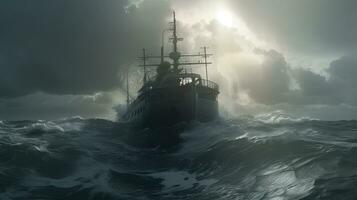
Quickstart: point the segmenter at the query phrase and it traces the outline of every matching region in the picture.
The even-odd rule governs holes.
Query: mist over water
[[[88,120],[77,118],[55,121],[0,121],[0,200],[23,199],[177,199],[356,199],[357,171],[357,121],[322,121],[306,119],[293,119],[288,116],[271,114],[231,119],[221,119],[214,122],[183,124],[161,130],[135,130],[121,123],[97,119]],[[161,145],[166,141],[174,141],[169,145]],[[165,133],[165,137],[158,136]]]

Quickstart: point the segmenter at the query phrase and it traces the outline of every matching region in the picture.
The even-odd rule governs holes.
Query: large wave
[[[74,118],[56,121],[1,121],[0,126],[0,199],[123,199],[356,199],[357,171],[357,121],[322,121],[310,119],[295,119],[278,113],[234,119],[221,119],[214,122],[182,124],[167,128],[156,130],[147,129],[141,130],[131,128],[125,124],[98,119],[88,119]]]

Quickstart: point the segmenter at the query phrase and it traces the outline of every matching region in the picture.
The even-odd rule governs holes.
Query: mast
[[[173,47],[173,52],[177,53],[177,39],[176,24],[176,20],[175,11],[173,11],[173,38],[174,36],[173,43],[174,46]]]
[[[177,45],[178,41],[182,41],[184,39],[182,38],[178,38],[177,33],[177,27],[176,20],[175,11],[173,11],[173,20],[172,25],[173,23],[173,28],[171,29],[173,32],[173,38],[169,38],[172,40],[173,44],[173,52],[171,52],[169,56],[173,61],[173,68],[174,72],[178,72],[179,60],[181,56],[179,52],[178,51]]]
[[[207,81],[208,79],[208,71],[207,66],[213,63],[208,61],[208,58],[213,55],[212,54],[208,54],[207,51],[207,47],[204,47],[204,53],[192,54],[181,54],[178,50],[178,42],[183,40],[183,38],[178,37],[177,32],[177,23],[176,18],[175,11],[173,11],[173,20],[174,21],[170,22],[171,27],[168,29],[164,29],[161,34],[161,44],[162,42],[161,49],[161,54],[158,56],[147,56],[144,48],[143,51],[143,56],[138,58],[144,60],[143,65],[139,65],[139,66],[144,67],[144,82],[145,84],[147,79],[146,74],[146,67],[157,67],[164,62],[164,58],[168,58],[172,59],[173,62],[171,64],[173,73],[174,72],[178,73],[183,69],[179,69],[179,66],[205,65],[206,77]],[[166,30],[170,30],[173,34],[171,38],[170,36],[170,42],[171,40],[173,44],[173,48],[172,51],[168,56],[164,55],[164,34]],[[191,58],[200,58],[204,59],[204,62],[199,61],[183,62],[179,62],[180,57]],[[146,61],[152,59],[159,59],[160,63],[155,62],[153,63],[147,63]]]
[[[204,61],[205,65],[206,79],[208,82],[208,74],[207,63],[208,65],[207,60],[207,52],[206,51],[207,47],[205,45],[204,48],[204,59],[205,63]]]
[[[162,29],[161,42],[161,56],[160,54],[161,59],[161,63],[165,62],[164,61],[164,56],[165,58],[164,53],[164,36],[165,32],[169,29],[164,29],[163,31]]]

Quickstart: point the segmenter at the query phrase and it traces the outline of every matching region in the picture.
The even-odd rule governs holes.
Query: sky
[[[357,22],[356,1],[350,0],[337,1],[333,0],[272,0],[266,1],[252,0],[87,0],[37,1],[5,0],[0,3],[0,120],[47,119],[57,119],[75,116],[87,118],[105,118],[115,120],[117,113],[125,102],[125,75],[129,69],[131,76],[131,96],[134,96],[142,78],[136,57],[140,55],[142,48],[146,48],[152,54],[159,54],[162,30],[167,28],[174,9],[177,13],[179,35],[185,39],[178,45],[182,51],[195,53],[202,51],[201,46],[209,46],[209,52],[215,54],[211,59],[214,63],[209,69],[209,78],[221,85],[221,91],[219,99],[221,114],[225,116],[271,112],[283,112],[294,116],[330,120],[357,119],[357,59],[356,55],[357,43]],[[165,39],[165,48],[168,54],[170,46]],[[204,69],[195,68],[198,73]]]

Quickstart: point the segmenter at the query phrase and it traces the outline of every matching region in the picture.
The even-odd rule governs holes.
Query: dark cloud
[[[296,69],[294,74],[296,79],[297,80],[299,85],[302,90],[302,94],[306,96],[314,96],[325,95],[331,92],[331,88],[328,86],[327,81],[325,76],[318,74],[315,73],[309,70],[301,69]]]
[[[60,1],[48,1],[44,0],[34,1],[27,1],[16,0],[12,1],[4,1],[0,3],[0,60],[0,97],[15,97],[33,93],[38,91],[53,94],[90,94],[100,91],[107,91],[119,87],[120,81],[118,74],[121,66],[130,62],[139,54],[142,47],[158,46],[160,40],[159,36],[169,10],[168,4],[157,1],[142,3],[139,8],[133,6],[127,7],[128,2],[123,0],[111,0],[99,1],[95,0],[77,1],[68,0]]]
[[[307,97],[309,97],[309,101],[304,103],[310,103],[338,104],[342,104],[357,105],[357,80],[355,76],[357,73],[357,60],[355,56],[344,56],[339,59],[332,62],[327,70],[326,70],[328,77],[322,76],[307,70],[296,70],[295,77],[303,93]]]
[[[290,86],[289,69],[290,69],[283,55],[274,50],[266,51],[257,49],[256,53],[264,56],[264,60],[261,65],[257,66],[237,66],[237,70],[238,79],[237,84],[239,85],[240,91],[237,92],[246,92],[252,99],[258,103],[267,104],[274,104],[286,101],[286,95],[290,92],[289,87]]]
[[[258,50],[255,52],[264,56],[264,61],[259,65],[235,66],[235,75],[238,81],[234,81],[233,90],[236,93],[246,93],[254,102],[267,105],[285,104],[298,105],[337,105],[344,104],[357,106],[357,80],[355,76],[357,73],[357,60],[355,56],[345,56],[330,63],[330,66],[326,69],[325,76],[307,69],[298,68],[293,70],[286,61],[282,54],[274,50],[266,51]]]

